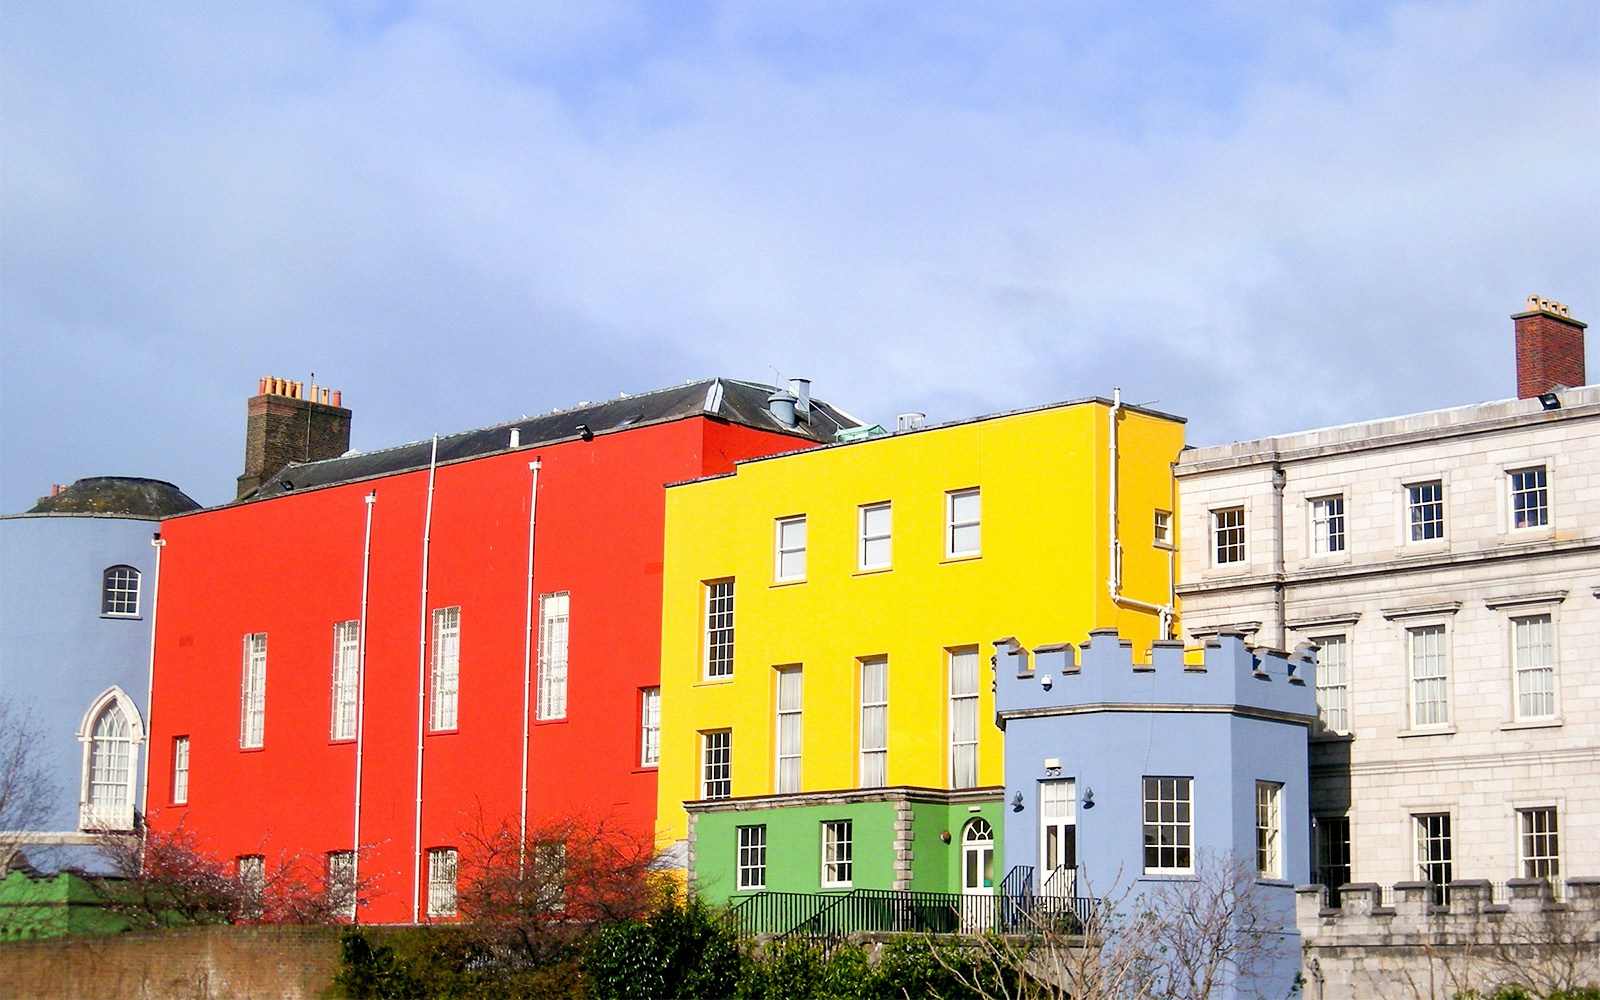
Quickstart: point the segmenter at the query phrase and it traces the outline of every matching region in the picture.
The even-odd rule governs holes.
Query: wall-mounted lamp
[[[1093,808],[1094,804],[1094,794],[1091,788],[1086,787],[1082,799],[1082,804],[1085,809]]]
[[[594,437],[594,432],[587,424],[581,423],[577,425],[576,429],[581,439],[585,441],[592,441]]]
[[[1548,411],[1561,408],[1561,402],[1559,397],[1555,392],[1552,391],[1541,394],[1537,397],[1543,409]]]
[[[951,833],[947,830],[941,832],[940,837],[941,841],[946,844],[951,843],[952,838]]]
[[[1013,811],[1019,812],[1023,810],[1024,802],[1022,793],[1019,790],[1014,796],[1011,803]]]
[[[1041,685],[1045,690],[1049,690],[1052,686],[1053,682],[1052,677],[1048,674],[1044,674],[1040,680]]]

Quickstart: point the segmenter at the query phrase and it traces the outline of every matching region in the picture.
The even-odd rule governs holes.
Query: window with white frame
[[[1419,626],[1407,629],[1407,638],[1411,701],[1411,719],[1413,727],[1429,727],[1449,725],[1447,631],[1443,624]]]
[[[1344,499],[1341,494],[1312,499],[1310,508],[1312,535],[1312,552],[1319,555],[1343,552],[1346,548]]]
[[[1549,614],[1512,618],[1515,686],[1516,718],[1520,720],[1549,719],[1556,716],[1556,697],[1553,619]]]
[[[976,648],[948,650],[950,733],[950,773],[951,787],[956,789],[976,787],[978,779],[978,741],[979,719],[978,705],[979,677],[978,652]]]
[[[1517,810],[1519,829],[1519,853],[1521,878],[1556,880],[1560,878],[1560,853],[1557,809],[1553,806]]]
[[[1352,881],[1352,860],[1349,817],[1344,815],[1336,816],[1315,816],[1316,842],[1316,869],[1313,880],[1334,892]]]
[[[114,617],[137,617],[139,613],[139,595],[141,575],[138,570],[126,565],[118,565],[105,569],[103,575],[102,600],[102,615]]]
[[[1351,676],[1349,643],[1346,635],[1328,635],[1313,638],[1312,642],[1319,647],[1316,668],[1316,692],[1320,721],[1325,730],[1341,734],[1350,733],[1350,686]]]
[[[93,721],[90,733],[84,814],[80,822],[84,829],[99,830],[128,829],[132,827],[133,783],[135,779],[134,740],[130,721],[118,700],[113,699],[107,702]]]
[[[1258,877],[1266,879],[1277,879],[1282,877],[1281,837],[1282,830],[1280,808],[1282,784],[1257,780],[1256,785],[1256,863]]]
[[[890,503],[886,502],[860,506],[859,513],[858,569],[866,571],[890,567],[892,555],[892,508]]]
[[[244,636],[241,701],[240,747],[246,749],[263,747],[264,735],[265,686],[266,674],[267,636],[264,632]]]
[[[541,595],[539,603],[540,609],[538,683],[536,718],[543,720],[563,719],[567,712],[569,646],[569,620],[570,598],[568,591]]]
[[[801,789],[803,675],[801,667],[795,666],[776,669],[777,687],[775,728],[777,733],[775,791],[780,794],[797,792]]]
[[[1441,903],[1446,901],[1447,886],[1453,879],[1451,816],[1447,813],[1414,814],[1416,842],[1415,853],[1418,878],[1433,884],[1435,901]]]
[[[871,657],[860,660],[860,753],[859,784],[861,788],[883,787],[887,782],[887,657]]]
[[[263,915],[265,888],[265,858],[261,855],[244,855],[236,857],[236,874],[242,897],[242,912],[245,917],[251,919],[258,919]]]
[[[731,730],[703,732],[701,739],[702,745],[701,761],[702,765],[701,799],[724,799],[731,795]]]
[[[171,788],[171,801],[177,805],[186,804],[188,800],[190,757],[190,737],[186,735],[173,737]]]
[[[1075,781],[1071,779],[1042,781],[1039,785],[1041,828],[1041,870],[1044,874],[1044,887],[1050,895],[1071,895],[1071,884],[1062,884],[1062,878],[1070,879],[1072,875],[1058,876],[1058,872],[1074,872],[1076,868],[1076,828],[1075,824],[1076,804]]]
[[[661,692],[659,687],[641,688],[640,707],[640,747],[640,764],[644,767],[655,767],[659,765],[660,755],[661,715]]]
[[[1171,527],[1171,511],[1155,509],[1153,519],[1153,540],[1156,545],[1167,546],[1172,544]]]
[[[456,730],[458,723],[460,631],[460,607],[436,608],[432,614],[432,654],[430,676],[430,728],[436,731]]]
[[[774,580],[778,582],[790,582],[804,580],[806,576],[807,538],[807,520],[804,515],[777,519],[775,523],[775,547]]]
[[[356,734],[356,724],[360,626],[360,621],[346,621],[334,625],[332,684],[332,706],[330,726],[330,738],[337,740],[353,739]]]
[[[356,860],[354,851],[331,851],[325,855],[325,890],[330,910],[349,919],[355,918],[357,901],[356,880]]]
[[[767,842],[765,825],[737,826],[736,884],[740,891],[765,889],[767,868]]]
[[[705,594],[706,626],[705,631],[706,675],[708,679],[732,677],[734,665],[734,580],[708,582],[704,586]]]
[[[851,820],[836,820],[822,822],[822,851],[821,884],[823,888],[833,888],[850,887],[853,879],[853,833]]]
[[[1549,503],[1546,468],[1542,466],[1508,472],[1512,529],[1538,528],[1547,526],[1549,522]]]
[[[1214,564],[1219,566],[1243,563],[1246,557],[1245,512],[1243,507],[1230,507],[1211,511],[1213,544],[1212,548]]]
[[[1434,480],[1406,486],[1409,539],[1412,543],[1444,538],[1444,507],[1442,481]]]
[[[457,887],[458,853],[456,848],[442,847],[428,850],[428,874],[427,915],[434,918],[455,916],[457,910]]]
[[[946,498],[945,556],[949,558],[978,555],[981,551],[981,494],[978,487],[948,492]]]
[[[1144,871],[1148,874],[1187,874],[1193,872],[1192,837],[1192,777],[1146,776],[1143,780],[1143,805]]]

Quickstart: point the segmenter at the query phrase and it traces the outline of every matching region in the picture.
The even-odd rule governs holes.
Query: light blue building
[[[157,549],[152,543],[162,517],[200,507],[172,484],[147,479],[109,477],[81,480],[46,497],[27,513],[0,517],[0,700],[12,737],[26,720],[33,735],[31,783],[47,782],[56,792],[43,812],[0,817],[0,854],[18,846],[35,867],[94,866],[93,834],[134,830],[142,799],[150,642],[153,628]],[[0,856],[0,872],[11,860]]]
[[[1249,980],[1232,983],[1218,995],[1287,997],[1299,968],[1299,941],[1294,918],[1294,886],[1309,881],[1308,732],[1316,717],[1314,661],[1308,646],[1293,655],[1248,647],[1238,633],[1224,633],[1206,644],[1201,663],[1187,664],[1181,642],[1156,642],[1150,664],[1133,663],[1131,644],[1119,640],[1116,630],[1096,630],[1076,655],[1071,645],[1042,646],[1030,654],[1011,639],[996,643],[996,721],[1005,731],[1006,819],[1003,850],[1010,865],[1034,866],[1034,891],[1052,895],[1118,896],[1125,915],[1186,892],[1211,891],[1231,872],[1263,921],[1238,933],[1258,962]]]

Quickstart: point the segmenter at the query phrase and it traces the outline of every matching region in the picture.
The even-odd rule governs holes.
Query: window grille
[[[428,851],[428,893],[427,916],[432,917],[444,917],[455,916],[457,909],[457,883],[458,851],[453,848],[436,848]]]
[[[264,632],[244,636],[244,660],[242,681],[240,742],[241,748],[249,749],[263,747],[264,733],[265,684],[267,636]]]
[[[567,713],[569,658],[570,596],[568,592],[559,592],[540,596],[540,615],[537,706],[536,717],[541,720],[564,719]]]
[[[460,607],[438,608],[433,613],[432,669],[430,673],[430,728],[437,731],[457,729],[458,723],[460,629]]]
[[[360,627],[360,621],[348,621],[335,624],[332,687],[332,710],[330,737],[336,740],[354,739],[356,732],[357,694]]]

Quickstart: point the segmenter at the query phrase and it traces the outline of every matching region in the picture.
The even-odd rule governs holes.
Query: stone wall
[[[1561,900],[1554,898],[1551,884],[1542,880],[1512,880],[1506,884],[1505,901],[1497,903],[1493,886],[1484,880],[1451,882],[1447,905],[1434,904],[1435,886],[1425,882],[1398,883],[1393,890],[1393,905],[1383,905],[1384,893],[1377,884],[1347,885],[1341,890],[1339,907],[1328,907],[1326,889],[1308,885],[1297,890],[1297,920],[1303,944],[1304,997],[1308,1000],[1340,1000],[1359,997],[1386,997],[1449,1000],[1467,988],[1488,994],[1501,986],[1519,984],[1532,987],[1539,996],[1557,988],[1600,984],[1600,878],[1569,878]]]
[[[317,998],[329,987],[338,963],[338,927],[225,926],[187,928],[111,937],[81,937],[0,944],[0,983],[7,1000],[121,1000],[125,998],[187,1000],[292,1000]]]

